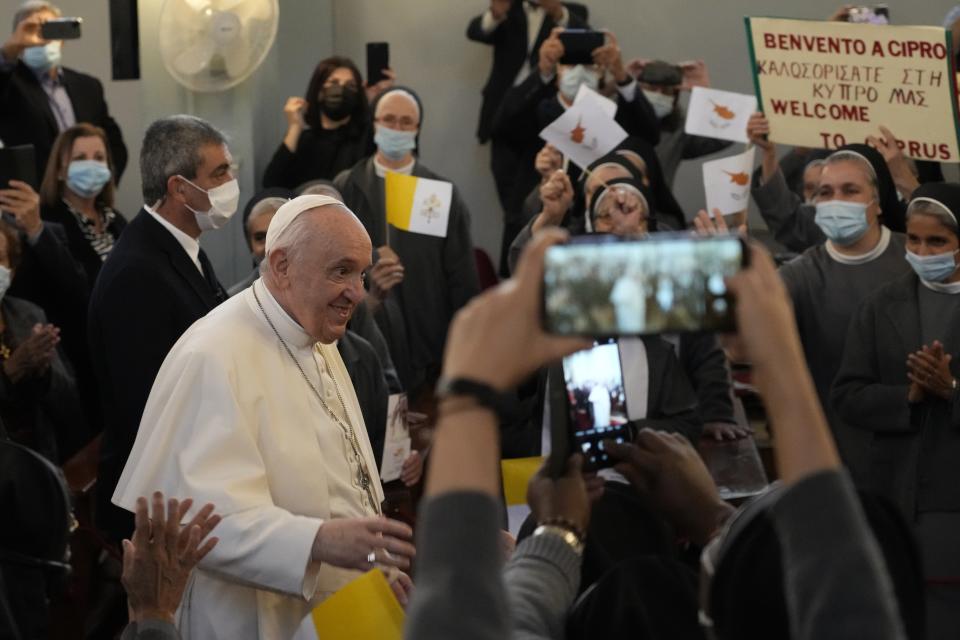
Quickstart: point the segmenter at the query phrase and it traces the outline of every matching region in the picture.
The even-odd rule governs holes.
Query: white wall
[[[422,156],[426,165],[457,183],[473,213],[474,241],[498,258],[501,215],[488,166],[488,146],[479,146],[474,136],[480,103],[480,92],[490,67],[490,48],[467,41],[464,34],[468,20],[488,5],[482,0],[280,0],[281,18],[278,40],[263,65],[249,81],[225,94],[192,96],[169,78],[158,56],[156,27],[163,0],[139,0],[142,81],[110,81],[108,0],[59,0],[65,14],[84,16],[84,37],[64,48],[65,64],[101,78],[111,110],[123,130],[131,159],[119,191],[118,207],[131,217],[141,204],[137,158],[144,127],[156,117],[186,111],[209,119],[232,135],[232,148],[241,163],[240,176],[243,202],[251,195],[285,129],[282,107],[287,95],[302,95],[315,63],[335,51],[352,57],[361,69],[365,68],[365,42],[383,40],[391,43],[391,61],[402,82],[417,90],[425,104]],[[715,87],[752,93],[752,83],[742,17],[746,15],[774,15],[823,19],[840,4],[834,0],[772,3],[768,0],[742,0],[707,3],[702,0],[587,0],[593,26],[616,31],[625,57],[657,57],[669,60],[706,59]],[[202,241],[223,283],[238,281],[250,267],[238,217],[224,230],[205,234]],[[894,0],[889,3],[894,22],[901,24],[939,24],[953,3],[948,0]],[[681,168],[675,190],[682,205],[690,212],[703,205],[700,162],[686,162]],[[0,29],[7,29],[17,3],[5,0],[0,11]]]

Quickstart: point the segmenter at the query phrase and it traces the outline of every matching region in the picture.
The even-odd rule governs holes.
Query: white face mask
[[[580,84],[585,84],[589,88],[595,91],[598,89],[600,77],[597,71],[593,69],[589,69],[579,64],[567,69],[566,69],[559,81],[559,89],[562,95],[570,102],[574,100],[579,90]]]
[[[657,118],[661,119],[665,118],[671,114],[674,108],[674,97],[658,92],[644,89],[643,93],[652,107]]]
[[[0,300],[2,300],[12,281],[12,270],[2,265],[0,265]]]
[[[223,228],[238,209],[240,193],[238,181],[234,179],[209,190],[203,189],[184,177],[179,176],[186,182],[195,188],[207,194],[211,208],[207,212],[198,211],[186,205],[188,209],[194,213],[198,225],[202,231]]]

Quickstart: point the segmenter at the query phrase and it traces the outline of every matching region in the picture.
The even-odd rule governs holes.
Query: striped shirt
[[[115,240],[109,229],[117,214],[110,208],[105,206],[101,212],[103,232],[97,232],[95,222],[71,206],[67,201],[62,200],[72,214],[85,238],[96,254],[100,257],[101,261],[105,261],[113,247]]]

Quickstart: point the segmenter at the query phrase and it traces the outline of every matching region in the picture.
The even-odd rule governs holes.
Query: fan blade
[[[181,73],[187,75],[193,75],[203,70],[209,63],[216,49],[215,43],[209,38],[201,36],[195,43],[183,51],[175,57],[172,63],[174,68]]]
[[[250,60],[250,55],[248,44],[243,37],[239,37],[233,42],[222,48],[221,51],[227,72],[230,77],[237,78],[243,76],[247,70]]]
[[[258,20],[269,20],[273,13],[273,0],[241,0],[234,5],[233,11],[244,21],[253,19]]]

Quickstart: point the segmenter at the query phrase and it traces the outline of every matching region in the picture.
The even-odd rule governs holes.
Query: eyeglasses
[[[393,115],[387,115],[376,118],[376,122],[392,129],[409,131],[417,128],[418,123],[415,119],[405,116],[399,117],[399,118]]]

